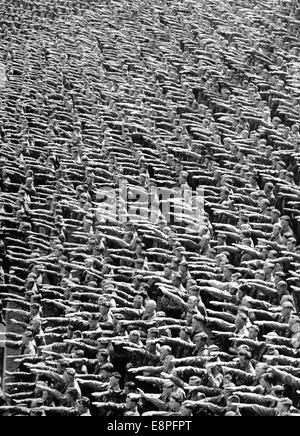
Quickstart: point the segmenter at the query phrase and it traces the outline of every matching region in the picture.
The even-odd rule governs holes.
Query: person
[[[82,397],[82,398],[77,400],[76,407],[77,412],[80,417],[89,417],[91,416],[90,409],[90,400],[86,397]]]
[[[239,314],[238,314],[235,321],[235,325],[236,329],[235,334],[240,337],[249,337],[249,332],[247,328],[248,318],[246,314],[245,313],[241,313]]]
[[[196,336],[204,332],[204,328],[203,324],[204,320],[203,316],[199,314],[195,314],[192,319],[192,326],[191,337],[194,342]]]
[[[116,372],[113,372],[110,377],[108,389],[111,391],[119,393],[120,391],[121,393],[120,382],[121,378],[122,378],[120,374]]]
[[[152,300],[148,300],[146,303],[145,308],[145,310],[141,318],[146,321],[146,320],[149,321],[153,320],[156,316],[156,310],[157,306],[156,302]]]
[[[247,411],[249,413],[253,413],[254,416],[264,416],[287,417],[291,415],[292,401],[288,398],[283,398],[279,400],[276,408],[271,409],[267,407],[256,405],[245,405],[239,404],[238,406],[239,410]]]
[[[5,406],[7,403],[5,396],[5,395],[2,390],[2,378],[1,376],[0,383],[0,406]]]
[[[127,410],[124,415],[125,416],[140,416],[140,414],[138,410],[138,405],[141,398],[141,396],[133,393],[131,393],[127,395],[126,402],[126,406]]]
[[[65,395],[67,395],[69,391],[75,391],[77,392],[77,396],[76,400],[81,397],[81,390],[79,385],[76,379],[76,373],[74,369],[72,368],[67,368],[64,373],[63,376],[64,388],[63,386],[62,393]]]
[[[299,133],[300,96],[296,62],[299,57],[299,11],[294,2],[258,2],[254,0],[233,2],[173,0],[170,6],[155,0],[139,5],[133,0],[119,2],[71,2],[64,0],[21,2],[7,0],[0,13],[2,60],[0,124],[0,320],[5,326],[5,342],[0,343],[6,369],[3,385],[5,407],[0,407],[0,415],[92,416],[299,416],[300,303],[299,163],[300,140]]]
[[[26,331],[22,336],[22,343],[20,351],[20,354],[23,355],[35,356],[37,354],[35,340],[34,342],[34,337],[32,331]]]
[[[245,350],[241,350],[239,353],[239,361],[237,365],[237,368],[240,369],[246,373],[253,375],[255,375],[255,370],[253,367],[251,362],[252,356],[250,352]]]
[[[293,303],[290,301],[283,301],[281,305],[281,314],[277,315],[277,318],[275,315],[275,319],[282,323],[286,323],[288,324],[292,315],[292,314],[295,309]]]
[[[100,303],[100,309],[99,322],[112,323],[113,323],[113,318],[110,309],[110,303],[106,301]]]

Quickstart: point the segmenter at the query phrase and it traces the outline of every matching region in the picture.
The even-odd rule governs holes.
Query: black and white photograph
[[[138,434],[200,431],[196,421],[204,417],[300,417],[300,0],[5,0],[0,3],[0,417],[99,417],[99,431],[105,434],[116,433]]]

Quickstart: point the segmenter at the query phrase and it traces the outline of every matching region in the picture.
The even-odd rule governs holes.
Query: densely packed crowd
[[[0,342],[2,357],[2,387],[0,391],[0,415],[62,416],[206,416],[269,416],[298,415],[300,406],[300,195],[299,186],[300,140],[299,127],[300,105],[300,12],[295,1],[271,0],[113,0],[7,0],[0,8],[1,53],[0,106],[0,234],[0,322],[7,332]],[[150,198],[157,188],[184,193],[189,189],[202,194],[203,211],[196,221],[186,214],[177,222],[174,200],[155,195],[155,215],[133,214],[138,198]],[[126,179],[129,201],[124,201],[120,187]],[[169,216],[160,213],[165,205],[171,204]],[[115,205],[119,214],[110,212]]]

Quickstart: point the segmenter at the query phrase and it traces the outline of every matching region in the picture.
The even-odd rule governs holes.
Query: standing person
[[[77,414],[81,417],[90,417],[92,416],[90,410],[90,400],[86,397],[82,397],[82,398],[77,400],[76,404],[76,408]]]
[[[22,344],[20,349],[20,353],[21,355],[36,356],[37,354],[36,345],[34,339],[33,333],[30,331],[26,331],[22,336]]]

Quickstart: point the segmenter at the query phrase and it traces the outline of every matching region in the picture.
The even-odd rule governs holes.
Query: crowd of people
[[[0,395],[0,416],[296,416],[300,414],[300,170],[300,62],[300,11],[293,0],[30,0],[8,0],[0,6],[1,57],[0,80],[0,306],[2,376]],[[202,192],[202,217],[175,216],[175,200],[155,196],[155,214],[135,213],[139,198],[148,198],[163,188],[169,192]],[[120,187],[126,181],[129,196],[125,202]],[[170,214],[164,215],[164,203],[170,204]]]

